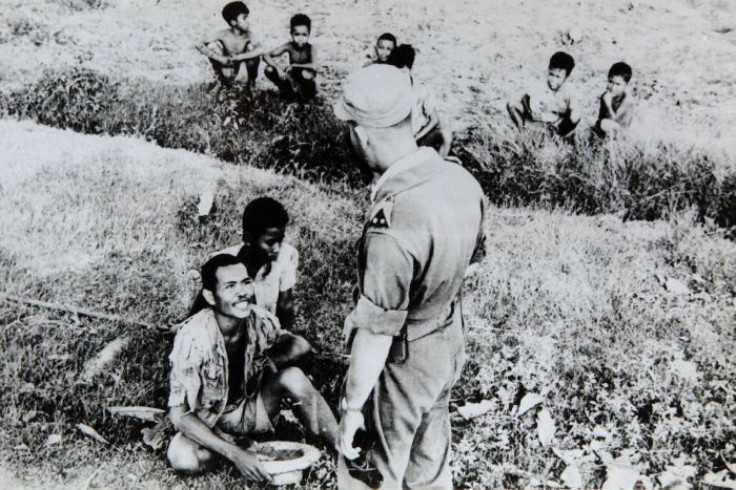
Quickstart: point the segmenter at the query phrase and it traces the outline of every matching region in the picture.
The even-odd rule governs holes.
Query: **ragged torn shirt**
[[[169,357],[171,369],[170,376],[170,393],[168,403],[169,407],[186,405],[189,411],[194,413],[209,427],[214,427],[221,415],[226,411],[229,385],[228,361],[224,338],[219,328],[213,309],[206,308],[185,321],[177,332],[172,351]],[[280,327],[277,318],[264,309],[254,305],[249,316],[245,319],[247,332],[244,367],[243,388],[244,397],[251,398],[257,396],[260,389],[260,380],[268,363],[265,353],[284,331]],[[232,405],[237,405],[242,399],[232,401]]]

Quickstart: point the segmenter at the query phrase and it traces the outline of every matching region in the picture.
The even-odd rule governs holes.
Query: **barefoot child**
[[[598,119],[593,129],[595,133],[601,136],[618,134],[622,129],[630,127],[633,117],[635,105],[635,101],[628,84],[632,76],[632,68],[624,62],[617,62],[611,66],[608,75],[608,82],[606,91],[601,95]]]
[[[411,80],[415,102],[411,112],[411,121],[412,131],[418,146],[423,146],[435,148],[442,157],[446,157],[450,151],[452,139],[452,132],[445,128],[441,127],[440,122],[432,92],[425,86],[415,82],[411,74],[415,58],[415,50],[411,45],[403,44],[392,51],[387,63],[407,72]]]
[[[580,120],[580,116],[573,103],[571,94],[566,82],[575,65],[574,58],[565,52],[557,52],[550,59],[546,83],[537,85],[524,94],[519,102],[508,102],[507,108],[511,118],[516,127],[520,129],[524,126],[526,122],[542,123],[557,134],[563,137],[571,136]]]
[[[303,14],[296,14],[290,20],[290,30],[292,40],[272,50],[263,56],[264,61],[268,66],[264,72],[268,79],[276,84],[283,96],[288,99],[296,98],[301,101],[309,100],[316,95],[316,75],[319,69],[317,58],[317,51],[314,45],[308,43],[311,31],[311,19]],[[283,55],[288,53],[289,63],[285,68],[280,68],[273,59]]]
[[[248,20],[249,9],[243,2],[235,1],[225,5],[222,11],[222,16],[230,28],[215,33],[197,44],[196,48],[203,54],[208,57],[218,79],[223,86],[229,87],[237,77],[243,64],[245,64],[248,77],[247,83],[249,87],[253,86],[256,78],[260,59],[256,57],[244,61],[236,59],[237,55],[253,51],[258,47],[254,41]]]
[[[390,55],[397,45],[396,37],[392,34],[387,32],[382,34],[378,37],[374,48],[375,54],[363,67],[373,64],[383,64],[387,63]]]

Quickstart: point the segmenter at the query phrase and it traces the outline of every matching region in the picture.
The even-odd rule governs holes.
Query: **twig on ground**
[[[9,295],[0,295],[0,300],[30,305],[36,307],[66,312],[71,314],[84,316],[118,323],[122,323],[161,331],[168,331],[168,326],[156,326],[143,322],[137,320],[133,320],[116,315],[107,314],[73,306],[69,306],[56,303],[20,298]]]

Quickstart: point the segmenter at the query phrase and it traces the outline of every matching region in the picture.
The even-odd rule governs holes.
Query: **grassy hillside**
[[[569,50],[578,61],[572,80],[587,118],[594,118],[608,68],[615,61],[626,60],[635,68],[634,87],[642,103],[639,120],[640,137],[692,143],[709,147],[729,147],[734,155],[733,127],[736,122],[736,64],[736,6],[727,0],[656,0],[571,2],[567,0],[533,0],[511,4],[501,0],[441,0],[431,1],[370,0],[290,1],[249,1],[252,24],[263,44],[277,46],[288,38],[288,18],[298,10],[309,14],[314,22],[312,41],[319,46],[325,70],[319,81],[324,93],[333,95],[343,75],[363,63],[377,36],[386,30],[396,33],[400,41],[414,44],[419,50],[414,76],[428,83],[436,91],[445,123],[461,131],[470,126],[492,127],[495,132],[510,132],[504,102],[519,96],[529,82],[544,74],[549,56],[558,49]],[[1,0],[0,19],[0,89],[24,86],[38,79],[44,70],[84,67],[113,76],[141,77],[160,83],[189,84],[211,79],[209,63],[191,47],[197,39],[224,26],[219,11],[224,2],[128,0]],[[259,87],[269,86],[261,76]]]
[[[485,225],[490,237],[491,253],[465,287],[470,361],[454,397],[456,405],[486,399],[492,411],[469,422],[455,414],[455,484],[465,486],[522,486],[569,479],[568,465],[577,468],[581,486],[601,486],[621,466],[655,481],[665,481],[679,467],[690,483],[713,477],[736,459],[733,425],[735,345],[736,247],[713,230],[696,225],[688,214],[657,223],[624,222],[613,216],[583,218],[556,212],[491,208]],[[332,403],[339,376],[345,367],[340,340],[341,322],[349,308],[353,274],[353,245],[360,232],[364,195],[326,186],[316,186],[250,168],[236,167],[182,151],[164,150],[134,139],[79,135],[25,123],[0,121],[0,139],[12,142],[4,151],[0,252],[0,291],[99,311],[165,325],[184,314],[183,293],[186,270],[198,266],[206,252],[238,241],[238,216],[247,200],[266,193],[284,201],[293,218],[288,238],[301,252],[297,331],[309,338],[324,354],[310,372]],[[109,416],[103,408],[112,405],[164,406],[166,394],[166,357],[172,340],[153,331],[2,302],[0,316],[2,324],[0,369],[2,428],[0,462],[21,484],[131,488],[208,487],[237,484],[239,478],[230,470],[199,478],[182,478],[165,467],[162,453],[149,451],[141,442],[141,425]],[[122,353],[90,382],[80,382],[85,363],[112,340],[122,337],[129,340]],[[195,216],[196,196],[203,189],[215,190],[218,211],[209,222],[199,223]],[[307,487],[334,486],[331,461],[323,460],[306,482]],[[106,447],[81,434],[75,424],[89,424],[114,445]],[[550,426],[540,414],[548,413],[555,426],[551,440],[541,445],[538,428]],[[519,417],[519,409],[537,394],[541,402]]]

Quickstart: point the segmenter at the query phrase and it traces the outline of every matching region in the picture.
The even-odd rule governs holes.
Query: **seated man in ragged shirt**
[[[234,443],[235,437],[274,431],[272,424],[278,417],[282,400],[292,399],[295,414],[302,424],[314,434],[320,436],[329,448],[336,449],[337,425],[331,410],[300,369],[287,366],[312,351],[306,339],[281,330],[275,316],[253,304],[253,287],[246,268],[238,258],[227,254],[211,257],[202,268],[203,294],[208,306],[187,319],[177,333],[170,359],[171,366],[169,406],[169,417],[178,432],[170,442],[167,454],[170,463],[175,470],[190,473],[204,472],[220,459],[231,461],[245,477],[256,481],[267,482],[271,479],[252,451],[245,450]]]

